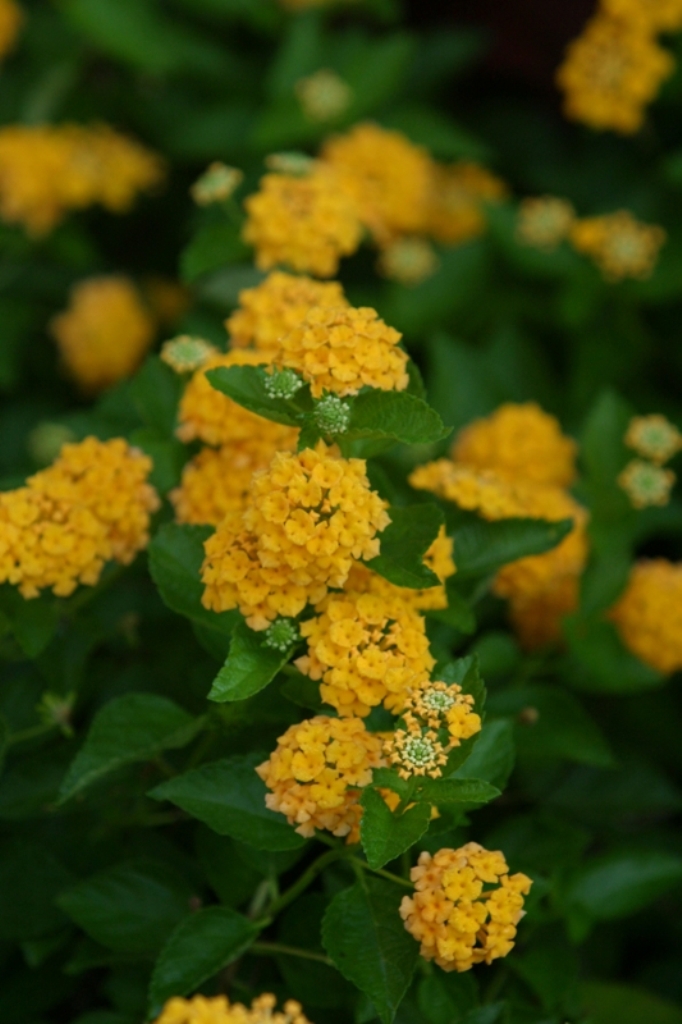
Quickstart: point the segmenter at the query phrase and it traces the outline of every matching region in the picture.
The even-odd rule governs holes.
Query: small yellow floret
[[[575,212],[571,203],[564,199],[547,195],[539,197],[527,197],[520,202],[516,227],[516,237],[522,244],[547,251],[552,251],[566,238],[575,219]]]
[[[630,462],[620,474],[618,478],[618,484],[627,494],[633,507],[639,509],[654,506],[666,506],[670,499],[670,494],[676,480],[676,475],[672,471],[652,463],[636,459]]]
[[[318,282],[306,276],[295,276],[274,270],[259,286],[241,291],[239,298],[239,306],[225,322],[232,346],[240,348],[250,346],[269,357],[275,356],[279,351],[281,338],[299,325],[312,308],[342,307],[347,304],[342,286],[337,282]]]
[[[638,27],[642,31],[651,33],[662,32],[673,32],[682,28],[682,0],[601,0],[601,8],[606,14]]]
[[[558,420],[545,412],[534,402],[521,404],[505,403],[489,416],[475,421],[461,431],[452,446],[452,460],[480,469],[490,469],[510,480],[521,480],[564,487],[569,486],[575,478],[576,443],[562,433]]]
[[[312,395],[318,399],[326,390],[342,396],[356,394],[364,386],[385,390],[403,390],[408,386],[407,355],[399,346],[400,333],[384,323],[373,308],[334,307],[310,309],[303,323],[281,339],[279,360],[283,365],[299,372],[310,383]]]
[[[645,663],[666,675],[682,669],[682,564],[670,562],[664,559],[641,560],[632,568],[628,584],[622,596],[610,612],[610,617],[615,624],[623,642],[628,649]]]
[[[674,71],[673,57],[658,45],[653,35],[630,21],[598,13],[587,24],[582,34],[568,45],[564,61],[557,73],[557,83],[565,95],[564,111],[569,118],[580,121],[597,130],[612,129],[627,135],[635,132],[642,126],[646,107],[656,96],[662,82]]]
[[[652,414],[647,416],[635,417],[630,421],[624,440],[626,445],[635,450],[637,454],[659,465],[664,464],[682,449],[682,435],[676,427],[660,414]]]
[[[24,20],[24,16],[21,7],[12,0],[1,0],[0,5],[0,59],[2,58],[13,49],[20,29]]]
[[[404,237],[391,242],[381,251],[378,263],[378,270],[385,277],[410,287],[415,286],[432,276],[437,270],[439,263],[438,257],[432,245],[425,238],[411,237]]]
[[[517,925],[523,915],[523,898],[530,890],[533,881],[523,874],[509,875],[506,860],[500,851],[489,852],[477,843],[471,842],[456,850],[445,848],[432,855],[425,851],[420,854],[418,863],[410,872],[416,891],[413,897],[404,897],[399,911],[409,933],[421,943],[420,953],[426,960],[434,960],[443,970],[463,972],[480,962],[490,963],[495,959],[506,956],[513,948]]]
[[[549,646],[561,645],[563,638],[563,630],[562,625],[564,617],[576,611],[579,605],[580,576],[577,572],[557,576],[547,581],[547,585],[540,589],[527,592],[520,590],[509,594],[509,618],[521,645],[526,651],[534,651]]]
[[[328,121],[338,117],[346,111],[353,98],[353,90],[337,73],[329,69],[321,69],[311,75],[301,79],[296,83],[295,91],[305,115],[313,121],[322,122]]]
[[[506,185],[498,177],[476,163],[464,161],[449,165],[435,165],[433,175],[428,218],[428,231],[435,239],[450,245],[461,244],[482,234],[486,228],[485,203],[500,202],[507,194]]]
[[[316,163],[308,174],[299,175],[268,173],[261,179],[260,190],[245,200],[247,219],[243,231],[244,241],[256,249],[256,263],[259,269],[268,270],[278,265],[284,265],[303,273],[309,272],[323,278],[335,276],[341,257],[353,254],[361,242],[361,228],[356,204],[339,185],[338,177],[327,167]]]
[[[56,341],[63,362],[69,374],[86,393],[96,393],[134,373],[147,352],[154,338],[155,324],[132,281],[122,276],[91,277],[78,283],[71,290],[68,309],[54,317],[50,323],[50,330]]]
[[[299,834],[308,837],[314,835],[315,829],[327,830],[338,836],[346,836],[348,844],[359,840],[359,825],[363,810],[359,802],[359,790],[372,782],[372,769],[382,765],[382,740],[378,735],[368,732],[361,718],[332,718],[325,716],[317,716],[289,728],[278,740],[278,746],[268,760],[255,769],[271,792],[266,797],[267,808],[284,814]]]
[[[214,611],[223,611],[238,607],[253,629],[264,630],[277,616],[295,618],[308,603],[317,604],[326,596],[327,588],[343,588],[354,561],[371,559],[379,553],[379,534],[389,523],[385,502],[370,488],[363,459],[342,459],[336,449],[319,442],[315,449],[305,449],[297,454],[277,453],[267,471],[254,474],[243,515],[229,514],[205,543],[205,558],[201,576],[205,586],[203,604]]]
[[[253,1000],[250,1008],[240,1003],[231,1003],[226,996],[207,997],[202,995],[196,995],[189,999],[174,997],[167,1001],[161,1014],[153,1024],[311,1024],[302,1012],[301,1004],[293,1000],[285,1001],[282,1012],[276,1010],[277,1000],[274,995],[266,993]]]
[[[621,210],[612,214],[575,221],[570,233],[570,240],[577,251],[589,256],[601,271],[606,280],[614,282],[627,278],[644,279],[652,275],[660,250],[666,239],[666,231],[659,226],[641,223],[626,210]]]

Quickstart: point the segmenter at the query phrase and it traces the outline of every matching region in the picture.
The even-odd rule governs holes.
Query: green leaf
[[[59,622],[59,604],[52,595],[44,594],[30,600],[23,598],[17,589],[9,584],[5,584],[0,587],[0,612],[6,617],[14,636],[25,655],[29,658],[35,658],[45,649],[54,636]]]
[[[259,416],[290,426],[299,426],[301,413],[310,406],[310,397],[307,388],[301,388],[292,400],[270,397],[265,386],[268,375],[261,366],[233,366],[216,368],[207,372],[206,376],[212,386],[232,399],[240,405]]]
[[[168,800],[203,822],[220,834],[229,836],[260,849],[269,850],[289,850],[303,845],[305,840],[289,826],[283,816],[267,809],[265,803],[266,787],[255,771],[255,766],[264,759],[257,753],[246,756],[240,755],[210,763],[166,782],[155,788],[149,795],[158,800]]]
[[[323,945],[340,972],[371,1000],[383,1024],[392,1024],[399,1006],[409,986],[417,962],[419,945],[406,931],[398,910],[404,891],[390,882],[363,876],[355,885],[337,894],[328,908],[323,922],[322,935]]]
[[[280,687],[281,694],[289,700],[301,707],[312,710],[319,714],[329,710],[329,706],[325,705],[321,698],[319,682],[311,679],[298,672],[294,672],[290,676],[287,672],[287,677]]]
[[[572,529],[574,522],[568,518],[554,523],[539,519],[511,518],[494,522],[486,521],[472,516],[470,520],[455,530],[454,535],[458,581],[467,578],[491,575],[503,566],[524,557],[545,553],[558,545]]]
[[[174,611],[201,625],[223,634],[229,634],[241,619],[238,612],[215,613],[203,607],[201,600],[204,589],[201,579],[201,568],[204,558],[204,542],[214,531],[212,527],[182,524],[168,523],[162,526],[149,545],[149,562],[151,575],[159,590],[164,603]]]
[[[617,476],[631,456],[624,443],[624,437],[633,412],[630,406],[615,393],[609,390],[602,393],[596,401],[587,418],[582,435],[580,447],[581,458],[590,477],[605,483],[613,484]]]
[[[181,377],[176,373],[156,355],[150,355],[130,383],[129,394],[140,417],[145,424],[159,432],[162,438],[168,438],[175,431],[178,405],[183,386]]]
[[[293,646],[285,652],[278,651],[266,646],[263,634],[254,632],[243,622],[239,622],[233,634],[229,654],[213,683],[207,699],[218,702],[243,700],[257,693],[266,687],[289,660],[294,649]]]
[[[132,954],[153,953],[159,949],[180,920],[189,913],[192,888],[162,861],[137,859],[115,865],[83,881],[60,895],[56,903],[95,941],[113,950]]]
[[[367,563],[368,567],[396,585],[419,589],[438,585],[441,581],[423,562],[423,557],[437,536],[444,519],[443,512],[434,504],[418,504],[406,507],[393,506],[389,509],[390,523],[380,536],[380,554]]]
[[[590,1024],[670,1024],[682,1024],[682,1007],[644,989],[635,986],[593,981],[583,986],[582,992],[585,1009],[589,1013]]]
[[[59,803],[63,803],[105,775],[127,764],[151,760],[163,750],[183,747],[195,736],[203,720],[194,718],[173,702],[158,695],[143,693],[128,693],[110,701],[99,710],[92,723],[84,744],[74,759],[60,788]]]
[[[420,783],[419,792],[420,798],[431,802],[437,806],[443,805],[462,804],[481,805],[487,803],[501,795],[500,790],[486,781],[473,778],[459,779],[448,778],[444,779],[425,779]]]
[[[182,470],[187,459],[187,451],[184,445],[176,439],[164,434],[156,428],[150,427],[144,427],[133,431],[129,436],[130,443],[139,448],[152,459],[153,466],[148,480],[161,494],[165,495],[173,488],[179,485],[181,480]]]
[[[227,907],[214,906],[203,909],[180,922],[162,949],[153,969],[149,992],[149,1017],[154,1020],[160,1013],[164,1003],[173,996],[185,996],[195,991],[198,987],[240,956],[255,938],[258,931],[246,917]]]
[[[56,896],[73,882],[73,875],[46,849],[44,844],[20,839],[9,840],[4,838],[0,855],[0,941],[11,942],[35,939],[54,932],[68,922],[54,902]]]
[[[228,264],[243,262],[248,255],[250,249],[242,242],[239,228],[233,222],[220,222],[205,226],[194,237],[190,243],[182,252],[180,260],[181,276],[184,281],[191,282],[202,275]]]
[[[564,633],[575,669],[571,674],[571,683],[587,691],[618,693],[637,693],[660,687],[666,681],[663,675],[637,658],[624,647],[613,623],[599,618],[584,618],[579,614],[564,618]]]
[[[486,722],[477,738],[472,751],[463,763],[453,774],[456,779],[482,779],[501,789],[505,786],[513,768],[515,756],[514,732],[512,723],[504,718],[490,722]]]
[[[371,868],[380,868],[397,857],[419,840],[428,828],[431,812],[430,803],[419,803],[400,814],[393,814],[380,794],[375,789],[367,788],[362,792],[361,803],[364,809],[360,827],[361,842]]]
[[[351,414],[348,430],[343,436],[344,440],[389,438],[407,444],[429,444],[436,443],[448,436],[451,430],[445,427],[439,415],[423,400],[407,392],[387,391],[372,389],[358,395],[351,403]]]

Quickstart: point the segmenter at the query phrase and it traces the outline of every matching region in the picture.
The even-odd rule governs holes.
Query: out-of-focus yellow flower
[[[452,446],[452,460],[480,469],[490,469],[510,480],[523,480],[562,487],[569,486],[575,479],[575,463],[577,447],[574,441],[562,433],[558,419],[544,412],[534,401],[521,404],[505,403],[489,416],[475,421],[459,432]]]
[[[239,298],[239,306],[225,322],[232,346],[240,348],[249,346],[269,357],[274,357],[279,351],[281,338],[300,325],[309,311],[314,307],[322,308],[341,307],[348,304],[341,285],[337,282],[318,282],[306,276],[296,276],[274,270],[259,286],[241,291]]]
[[[254,475],[244,513],[228,515],[205,543],[205,558],[201,576],[205,586],[203,604],[214,611],[223,611],[238,607],[253,630],[264,630],[277,616],[295,618],[308,603],[317,604],[326,596],[327,588],[343,588],[354,561],[371,559],[379,553],[379,534],[389,523],[385,502],[370,488],[364,460],[341,458],[336,448],[319,443],[315,449],[305,449],[297,454],[277,453],[268,470]]]
[[[281,339],[279,361],[285,366],[300,372],[309,383],[314,397],[319,398],[326,390],[342,396],[356,394],[364,386],[387,390],[403,390],[408,386],[407,355],[399,346],[400,333],[384,323],[374,309],[344,306],[332,308],[313,307],[299,326]]]
[[[50,330],[57,343],[61,358],[69,374],[86,393],[96,393],[134,373],[150,347],[155,333],[155,324],[132,281],[122,275],[89,278],[77,283],[71,290],[69,307],[50,321]]]
[[[682,564],[670,562],[664,559],[641,560],[633,566],[627,586],[622,596],[608,614],[615,624],[623,642],[628,649],[645,663],[664,674],[669,674],[682,668]]]
[[[202,368],[210,358],[220,355],[215,346],[201,338],[187,335],[180,335],[163,343],[160,355],[161,360],[171,367],[177,374],[193,373]]]
[[[636,26],[643,31],[652,33],[661,32],[673,32],[682,28],[682,0],[601,0],[601,8],[606,14]]]
[[[21,7],[12,0],[0,0],[0,60],[13,49],[20,29],[24,20],[24,16]]]
[[[301,79],[296,83],[295,91],[305,115],[313,121],[324,122],[338,117],[348,109],[353,97],[353,90],[335,71],[323,68],[311,75]]]
[[[464,161],[449,165],[434,165],[428,219],[428,231],[434,238],[447,244],[460,244],[482,234],[486,225],[484,204],[498,202],[505,198],[508,192],[504,182],[485,168],[473,162]]]
[[[516,237],[522,244],[548,251],[554,250],[568,235],[575,218],[575,212],[571,203],[561,198],[547,195],[538,197],[527,197],[520,202],[516,227]]]
[[[629,211],[621,210],[612,214],[575,221],[570,232],[570,240],[577,251],[589,256],[596,264],[606,279],[613,282],[628,278],[645,279],[651,275],[655,267],[660,249],[666,239],[666,232],[662,227],[639,222]]]
[[[323,278],[335,276],[341,257],[353,254],[360,244],[362,231],[356,204],[339,183],[338,176],[328,167],[315,162],[310,173],[300,175],[269,173],[261,179],[260,190],[245,199],[247,218],[243,231],[244,241],[256,249],[256,263],[260,270],[268,270],[278,265],[284,265],[303,273],[309,272]]]
[[[289,728],[278,740],[278,746],[268,760],[255,769],[271,792],[266,797],[267,808],[284,814],[299,834],[308,837],[314,835],[315,829],[327,830],[338,836],[346,836],[348,844],[359,840],[359,825],[363,810],[359,802],[359,790],[372,782],[372,769],[382,765],[382,739],[376,734],[368,732],[361,718],[332,718],[325,716],[317,716]]]
[[[658,465],[662,465],[682,449],[682,436],[676,427],[660,414],[652,414],[647,416],[635,417],[630,421],[624,440],[626,445],[635,450],[638,455],[650,460]]]
[[[426,960],[434,960],[443,970],[463,972],[480,962],[490,963],[495,959],[506,956],[513,948],[517,925],[523,915],[523,898],[530,890],[533,881],[521,873],[509,875],[506,860],[500,851],[489,852],[477,843],[471,842],[456,850],[445,848],[432,855],[425,851],[420,854],[418,864],[410,870],[416,891],[413,897],[404,897],[399,910],[406,928],[421,945],[420,953]]]
[[[675,483],[676,475],[670,470],[646,461],[635,459],[630,462],[620,474],[618,478],[618,484],[627,494],[633,507],[639,509],[654,506],[666,506],[670,499],[670,493]]]
[[[564,110],[567,117],[580,121],[595,129],[612,129],[624,134],[635,133],[642,126],[646,107],[656,96],[661,84],[674,70],[674,61],[670,54],[659,46],[651,33],[643,30],[639,24],[599,13],[588,22],[582,34],[568,45],[564,61],[557,73],[557,83],[565,95]]]
[[[532,651],[561,644],[563,640],[562,621],[564,617],[576,611],[579,605],[580,577],[578,573],[562,574],[548,581],[547,586],[530,592],[510,592],[508,609],[510,621],[522,647],[528,651]]]
[[[82,209],[98,202],[113,213],[124,213],[131,207],[137,194],[155,188],[163,178],[164,170],[161,159],[135,141],[117,133],[105,125],[83,126],[66,124],[62,126],[32,126],[12,125],[0,129],[0,218],[9,224],[23,224],[30,235],[39,236],[51,231],[71,209]]]
[[[391,242],[381,251],[378,263],[379,272],[385,277],[410,287],[415,286],[432,276],[437,270],[439,263],[438,257],[432,245],[426,239],[417,237],[404,237]]]
[[[426,150],[413,144],[400,132],[384,129],[373,123],[363,123],[357,125],[346,134],[333,137],[326,142],[320,156],[338,172],[344,188],[358,205],[362,221],[378,242],[384,245],[397,236],[404,234],[418,234],[425,230],[432,185],[433,165]]]
[[[198,994],[189,999],[175,997],[167,1001],[161,1014],[153,1024],[311,1024],[302,1012],[301,1004],[293,1000],[285,1001],[282,1012],[276,1010],[277,1000],[274,995],[266,993],[253,1000],[250,1008],[240,1003],[231,1003],[226,996],[206,997]]]
[[[189,191],[196,205],[205,206],[219,202],[223,202],[231,197],[244,179],[244,174],[240,169],[228,166],[221,162],[213,162],[193,185]]]

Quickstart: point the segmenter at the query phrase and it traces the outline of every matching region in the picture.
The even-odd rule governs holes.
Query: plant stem
[[[49,722],[51,723],[41,723],[9,735],[6,742],[7,747],[36,738],[49,732],[55,728],[57,723]]]
[[[292,902],[312,883],[317,875],[329,864],[335,860],[348,855],[345,847],[336,847],[322,855],[312,863],[293,885],[271,904],[267,911],[267,918],[271,919]]]
[[[249,947],[248,952],[263,955],[280,954],[293,956],[323,963],[329,966],[334,966],[330,958],[323,954],[308,950],[272,942],[255,942]]]
[[[354,857],[350,857],[352,864],[357,865],[363,869],[405,887],[413,888],[413,884],[406,879],[380,868],[375,869],[371,867],[366,862]]]

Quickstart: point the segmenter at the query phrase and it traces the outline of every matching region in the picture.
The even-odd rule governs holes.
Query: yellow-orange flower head
[[[336,449],[319,442],[315,449],[306,449],[296,454],[277,453],[267,471],[254,474],[243,515],[229,514],[206,543],[202,578],[205,585],[203,604],[215,612],[238,607],[251,627],[262,631],[277,617],[297,617],[307,603],[316,604],[325,598],[328,587],[343,588],[354,561],[371,559],[379,553],[379,534],[389,523],[385,502],[370,488],[363,459],[342,459]]]
[[[610,611],[610,617],[615,624],[625,646],[635,655],[651,667],[667,675],[682,668],[682,564],[670,562],[664,559],[638,561],[632,569],[627,587],[618,602]]]
[[[343,306],[332,308],[312,308],[301,325],[281,339],[279,360],[283,366],[296,370],[309,382],[313,396],[319,398],[326,390],[342,396],[357,394],[363,386],[386,390],[403,390],[408,386],[407,355],[399,346],[400,333],[384,323],[373,309]]]
[[[270,359],[279,353],[281,338],[300,325],[311,308],[344,307],[348,303],[339,282],[318,282],[306,276],[296,276],[275,270],[259,286],[241,291],[239,298],[239,306],[225,322],[232,346],[239,348],[250,346]]]
[[[12,0],[1,0],[0,5],[0,60],[13,49],[24,18],[23,13],[19,5]]]
[[[434,778],[441,776],[443,767],[447,764],[447,753],[481,730],[481,717],[473,711],[474,699],[471,695],[462,693],[462,688],[457,684],[449,685],[441,681],[433,682],[426,678],[409,692],[400,714],[404,724],[386,736],[384,743],[384,753],[389,763],[396,766],[401,777],[407,779],[416,776],[428,775]]]
[[[571,203],[564,199],[547,195],[538,197],[528,197],[522,200],[519,207],[516,229],[516,237],[520,243],[549,252],[555,249],[566,238],[575,219],[575,212]]]
[[[432,163],[427,152],[412,143],[399,132],[385,129],[373,123],[363,123],[357,125],[346,134],[333,137],[326,142],[320,157],[337,171],[346,191],[356,202],[363,222],[376,240],[383,244],[398,235],[419,233],[425,229],[432,181]]]
[[[420,614],[396,596],[369,592],[362,593],[347,591],[342,594],[330,594],[317,608],[317,615],[301,624],[300,633],[308,641],[308,653],[295,661],[298,668],[312,679],[321,681],[320,691],[323,701],[334,706],[341,716],[367,716],[373,706],[382,705],[395,713],[403,707],[408,690],[427,677],[435,662],[430,653],[424,620]]]
[[[562,434],[559,422],[533,402],[523,404],[505,403],[489,416],[475,421],[460,432],[452,446],[452,460],[480,469],[490,469],[510,480],[521,480],[564,487],[570,485],[576,476],[575,463],[577,447],[574,441]]]
[[[601,0],[601,8],[608,15],[633,25],[645,33],[674,32],[682,28],[682,0]]]
[[[643,30],[637,23],[599,13],[588,22],[582,34],[568,45],[564,61],[557,73],[557,83],[565,95],[564,111],[569,118],[580,121],[597,130],[611,129],[624,134],[632,134],[642,126],[646,107],[656,96],[661,84],[674,70],[674,61],[670,54],[660,47],[651,33]]]
[[[161,1014],[153,1024],[311,1024],[302,1012],[301,1004],[293,1000],[285,1001],[282,1012],[276,1010],[277,1000],[274,995],[266,993],[253,1000],[250,1008],[240,1003],[231,1003],[226,996],[207,997],[202,995],[196,995],[189,999],[174,997],[167,1001]]]
[[[577,251],[591,257],[607,281],[616,282],[626,278],[645,279],[651,275],[657,263],[659,252],[666,239],[666,231],[659,226],[641,223],[626,210],[621,210],[612,214],[575,221],[570,233],[570,240]]]
[[[505,198],[508,189],[501,180],[486,169],[475,163],[464,161],[449,165],[436,165],[433,173],[428,218],[428,231],[436,239],[446,244],[457,245],[479,236],[485,231],[486,223],[484,204],[498,202]]]
[[[523,915],[523,896],[530,892],[532,880],[520,873],[509,875],[506,860],[500,851],[488,851],[478,844],[471,842],[456,850],[445,848],[432,855],[425,851],[420,854],[418,863],[410,872],[416,890],[413,897],[404,897],[399,910],[407,930],[421,945],[420,953],[426,960],[434,960],[443,970],[463,972],[480,962],[490,963],[495,959],[506,956],[513,948],[517,925]]]
[[[635,417],[630,421],[624,440],[626,445],[633,449],[642,457],[650,460],[659,466],[665,463],[682,449],[682,436],[676,427],[660,414],[652,414],[647,416]]]
[[[245,200],[247,219],[243,232],[244,241],[256,249],[256,265],[262,270],[268,270],[278,265],[284,265],[303,273],[310,273],[323,278],[335,276],[341,257],[353,254],[360,244],[362,231],[355,202],[340,186],[337,176],[321,164],[313,164],[311,171],[301,175],[270,173],[261,178],[260,190]]]
[[[50,330],[55,339],[63,362],[69,374],[87,394],[96,393],[134,374],[154,339],[155,323],[131,280],[122,276],[102,276],[86,279],[76,284],[71,290],[69,308],[51,319]]]
[[[382,740],[378,735],[368,732],[361,718],[332,718],[325,716],[316,716],[297,725],[293,725],[279,738],[277,747],[269,759],[255,769],[270,791],[266,798],[268,808],[283,814],[302,836],[313,836],[315,829],[326,830],[338,836],[346,836],[349,844],[359,840],[359,825],[363,810],[359,802],[359,790],[372,781],[372,769],[382,764]]]
[[[557,577],[549,581],[547,586],[536,591],[526,592],[520,591],[510,593],[508,610],[510,621],[522,647],[529,652],[551,646],[560,645],[563,640],[562,619],[578,609],[580,578],[579,573],[569,573]]]

